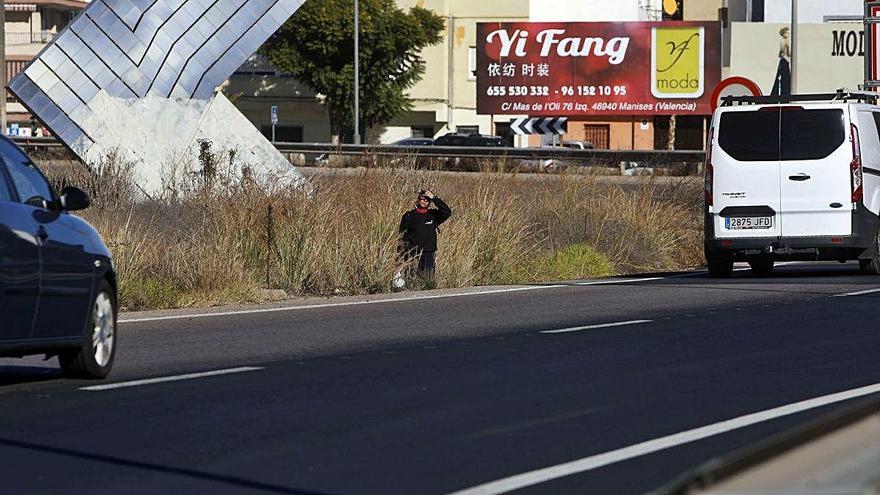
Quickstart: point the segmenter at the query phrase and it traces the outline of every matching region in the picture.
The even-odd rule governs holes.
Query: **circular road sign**
[[[757,84],[747,78],[738,76],[734,76],[725,79],[717,85],[711,97],[713,112],[720,105],[722,96],[762,96],[761,91]]]

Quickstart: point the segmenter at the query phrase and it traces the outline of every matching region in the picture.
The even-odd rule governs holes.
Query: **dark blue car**
[[[57,196],[44,176],[24,152],[5,137],[0,137],[0,285],[0,357],[13,357],[38,354],[58,357],[63,370],[70,375],[101,379],[109,373],[113,364],[117,340],[116,332],[117,298],[116,276],[109,251],[94,228],[69,212],[89,206],[89,197],[80,189],[68,186]]]

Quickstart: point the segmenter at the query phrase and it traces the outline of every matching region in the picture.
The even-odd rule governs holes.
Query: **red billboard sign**
[[[661,22],[533,23],[479,23],[477,31],[477,113],[482,114],[526,114],[534,116],[662,115],[682,114],[711,115],[711,93],[720,80],[720,25],[716,22]]]

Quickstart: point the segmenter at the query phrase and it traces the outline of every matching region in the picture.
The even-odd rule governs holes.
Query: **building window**
[[[477,52],[476,47],[470,47],[468,52],[469,54],[469,65],[468,80],[472,81],[476,80],[477,76]]]
[[[474,134],[479,134],[480,132],[479,126],[473,125],[468,125],[464,126],[457,126],[456,131],[457,133],[469,135]]]
[[[411,129],[411,137],[416,138],[433,138],[435,133],[433,126],[412,126]]]
[[[752,22],[764,22],[765,10],[764,0],[751,0],[751,19],[748,19]]]
[[[610,149],[610,125],[604,124],[584,124],[584,140],[594,144],[595,149]]]

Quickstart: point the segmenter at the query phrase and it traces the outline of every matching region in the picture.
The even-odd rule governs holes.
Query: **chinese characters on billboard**
[[[711,115],[711,92],[720,81],[720,25],[716,22],[605,22],[599,23],[479,23],[477,33],[477,110],[479,114],[527,114],[535,116],[661,115]]]

